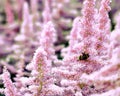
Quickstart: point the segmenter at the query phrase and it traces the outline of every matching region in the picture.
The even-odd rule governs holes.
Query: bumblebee
[[[78,60],[87,60],[89,58],[89,54],[84,52],[78,57]]]

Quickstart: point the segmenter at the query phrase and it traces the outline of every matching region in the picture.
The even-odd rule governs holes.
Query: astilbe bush
[[[63,9],[62,11],[63,5],[61,4],[69,4],[70,0],[57,1],[51,0],[45,0],[44,5],[45,5],[42,13],[42,20],[40,20],[37,8],[38,0],[31,0],[31,6],[28,5],[28,3],[23,0],[20,1],[20,6],[23,6],[23,11],[22,22],[20,28],[20,32],[18,33],[12,32],[10,29],[9,34],[14,34],[8,42],[11,43],[15,42],[14,46],[12,46],[11,50],[8,50],[8,59],[13,58],[16,65],[14,66],[8,64],[11,63],[4,60],[0,60],[3,67],[4,65],[3,72],[0,77],[1,77],[5,88],[1,88],[0,92],[6,96],[120,96],[120,13],[115,16],[116,25],[114,30],[111,32],[110,27],[111,29],[111,21],[108,14],[111,9],[110,5],[111,1],[109,0],[101,0],[99,9],[96,6],[96,0],[84,0],[83,5],[81,12],[82,16],[78,16],[74,19],[72,28],[68,37],[68,41],[69,45],[66,47],[62,47],[58,45],[57,40],[62,33],[58,33],[55,26],[59,29],[59,25],[55,24],[55,20],[60,19],[60,13],[64,14]],[[12,11],[10,3],[6,0],[6,14],[8,24],[14,22],[14,15]],[[10,79],[10,73],[16,75]],[[63,58],[61,59],[57,58],[59,54]],[[1,44],[5,45],[2,42],[6,43],[7,42],[1,39],[2,40]],[[58,2],[58,8],[54,9],[55,5],[56,7]],[[61,52],[56,53],[56,50]],[[34,52],[33,59],[31,54],[33,54]],[[58,16],[55,12],[59,13]],[[31,7],[31,12],[29,9]],[[28,64],[29,60],[31,62]]]

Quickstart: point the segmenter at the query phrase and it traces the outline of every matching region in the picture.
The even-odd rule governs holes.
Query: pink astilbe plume
[[[95,12],[96,14],[95,9],[95,0],[85,0],[84,3],[84,5],[82,11],[82,18],[81,16],[80,20],[76,20],[76,24],[75,22],[76,25],[78,21],[78,24],[77,26],[73,26],[77,28],[78,25],[78,27],[78,29],[72,32],[71,30],[71,38],[72,37],[70,41],[71,42],[73,38],[75,38],[75,36],[73,37],[72,35],[74,34],[75,35],[77,33],[78,37],[76,38],[76,41],[79,41],[77,42],[76,43],[72,45],[70,43],[70,46],[72,46],[71,52],[70,54],[76,55],[77,58],[80,54],[84,53],[87,54],[91,55],[90,54],[94,55],[95,53],[93,45],[92,41],[93,43],[94,39],[94,32],[95,34],[94,26],[92,26],[96,23],[94,22],[95,20]],[[65,57],[68,58],[68,56]],[[77,30],[78,32],[76,32]]]
[[[14,38],[15,42],[15,44],[12,48],[14,53],[13,55],[17,55],[16,57],[19,61],[21,58],[19,57],[23,56],[27,59],[24,60],[30,62],[29,60],[33,57],[30,55],[32,53],[33,55],[34,49],[33,51],[34,47],[35,45],[36,47],[36,42],[38,42],[34,40],[36,40],[35,35],[33,29],[33,24],[31,15],[29,11],[29,7],[27,2],[24,2],[23,8],[23,12],[22,16],[23,14],[22,21],[20,31],[20,33]],[[18,55],[18,59],[17,57]],[[23,50],[24,49],[26,50]]]
[[[33,31],[32,17],[30,16],[29,7],[27,2],[24,2],[23,11],[23,22],[21,26],[21,32],[23,35],[31,37],[34,36]],[[26,17],[27,17],[27,18],[26,19]],[[27,37],[26,36],[26,38],[27,38]]]
[[[120,96],[120,87],[117,88],[113,89],[112,89],[106,92],[101,94],[96,94],[90,96]]]
[[[38,7],[38,0],[30,0],[30,4],[32,13],[33,18],[32,16],[34,22],[37,22],[38,18],[39,20]]]
[[[119,96],[120,94],[119,90],[120,74],[120,62],[119,60],[120,56],[119,52],[120,54],[120,43],[119,43],[120,41],[119,36],[120,38],[120,34],[117,27],[111,34],[111,36],[109,40],[110,40],[111,46],[112,48],[111,55],[112,53],[111,58],[108,58],[109,63],[101,68],[97,71],[95,71],[89,75],[87,74],[82,74],[81,78],[80,76],[80,81],[82,81],[87,85],[94,85],[94,89],[97,90],[94,92],[98,91],[99,92],[95,95],[90,95],[93,96],[115,96],[113,95]],[[109,35],[110,33],[107,33],[108,31],[108,27],[103,26],[105,28],[101,29],[104,30],[104,33],[105,31],[107,36],[107,34]],[[110,21],[107,19],[108,21],[102,22],[101,21],[101,26],[103,22],[106,26],[107,26],[108,23],[106,22]],[[105,4],[109,4],[109,2],[105,3],[105,0],[101,1],[103,2],[104,1]],[[103,36],[104,38],[106,37],[104,36]],[[103,4],[101,4],[103,5],[105,5]]]
[[[76,17],[73,22],[73,25],[70,33],[69,40],[69,46],[67,48],[63,48],[62,50],[62,54],[61,54],[63,57],[67,55],[70,55],[74,50],[74,46],[79,43],[81,38],[78,36],[80,36],[79,33],[80,27],[81,29],[80,25],[81,21],[80,23],[80,17]]]
[[[42,14],[43,16],[43,22],[46,23],[49,21],[51,21],[52,17],[51,10],[50,6],[51,7],[52,0],[45,0],[44,3],[44,9]]]
[[[78,72],[82,72],[84,68],[84,72],[88,72],[88,73],[93,71],[92,67],[94,66],[94,70],[96,70],[100,67],[103,62],[98,58],[95,55],[97,50],[95,50],[93,45],[94,45],[93,43],[95,39],[94,35],[95,33],[94,26],[93,26],[95,23],[95,17],[94,19],[96,11],[95,10],[95,1],[93,0],[85,0],[84,2],[84,6],[82,11],[83,17],[80,18],[79,23],[80,23],[79,26],[80,27],[78,31],[78,35],[81,35],[77,37],[80,37],[76,39],[78,40],[78,43],[73,44],[71,53],[68,53],[71,55],[66,55],[66,58],[65,56],[64,61],[66,66],[67,64],[73,68],[76,68],[73,70],[76,70]],[[81,57],[85,57],[84,56],[88,58],[83,59],[85,58],[81,59],[83,58]],[[80,67],[75,67],[75,66],[79,66]]]
[[[39,39],[38,37],[39,41],[39,45],[42,49],[43,46],[43,49],[46,53],[48,55],[46,55],[49,60],[52,59],[52,60],[56,59],[54,45],[55,40],[56,42],[56,31],[55,31],[53,23],[49,21],[50,22],[48,22],[45,24],[43,24],[43,29],[41,33]],[[31,64],[30,65],[31,67]]]
[[[28,65],[27,69],[32,68],[32,71],[33,81],[32,85],[29,86],[30,89],[33,90],[32,92],[34,96],[47,96],[57,94],[62,94],[62,90],[60,91],[58,86],[54,85],[54,81],[53,81],[54,79],[52,77],[52,71],[51,73],[52,67],[52,62],[54,59],[55,51],[53,47],[54,47],[53,44],[55,41],[56,35],[54,27],[52,23],[53,22],[48,22],[44,27],[41,33],[40,40],[40,45],[36,51],[33,58],[32,62]],[[57,88],[58,90],[54,89]],[[52,87],[54,88],[51,88]]]
[[[76,17],[73,22],[73,25],[70,33],[70,37],[69,40],[70,38],[69,42],[69,46],[66,50],[68,51],[68,55],[70,53],[71,54],[74,49],[75,44],[78,44],[81,40],[82,39],[78,36],[80,36],[79,32],[81,27],[80,24],[81,26],[81,18],[80,17]]]
[[[77,31],[78,37],[77,39],[78,43],[74,43],[72,46],[71,53],[77,55],[77,54],[79,55],[83,53],[89,54],[90,56],[90,54],[95,55],[96,53],[95,54],[96,50],[94,48],[94,43],[93,43],[95,39],[95,35],[94,37],[95,31],[95,27],[92,25],[95,25],[95,19],[96,13],[95,4],[95,0],[85,0],[83,4],[84,4],[82,11],[82,16],[79,21],[77,21],[76,23],[78,22],[78,24],[76,27],[75,25],[76,29],[77,27],[78,26],[78,27]],[[76,34],[75,32],[73,33],[71,33],[71,37],[73,37],[72,34]],[[71,39],[70,42],[72,41]]]
[[[94,24],[95,20],[95,0],[85,0],[83,4],[84,5],[82,11],[82,13],[83,17],[81,21],[82,25],[81,27],[82,27],[80,34],[82,38],[83,45],[82,48],[82,52],[90,53],[92,51],[88,48],[92,48],[92,46],[91,42],[94,42],[91,40],[94,40],[93,36],[95,33],[93,24],[94,26],[95,22]]]
[[[15,40],[18,41],[25,41],[29,39],[34,37],[33,31],[33,27],[32,18],[29,11],[29,7],[27,2],[24,2],[23,9],[23,15],[22,19],[23,19],[21,26],[21,31],[20,29],[21,34],[16,37]],[[27,18],[26,19],[26,17],[27,17]]]
[[[73,27],[70,34],[70,38],[69,45],[70,47],[74,46],[74,44],[78,43],[78,37],[79,33],[78,35],[79,29],[80,25],[79,27],[80,23],[79,24],[80,20],[80,17],[78,17],[74,19],[76,20],[73,21]]]
[[[102,55],[100,56],[104,55],[108,55],[108,51],[107,50],[109,46],[108,47],[109,42],[110,30],[110,20],[108,15],[108,11],[109,12],[111,8],[110,7],[110,0],[102,0],[101,3],[101,4],[98,15],[98,24],[97,25],[98,29],[96,30],[97,32],[96,36],[97,40],[95,42],[95,47],[97,51],[99,56]]]
[[[55,54],[54,44],[56,40],[57,36],[56,31],[52,22],[51,21],[47,22],[47,23],[43,25],[43,29],[40,36],[40,46],[43,46],[45,51],[46,51],[49,57],[47,58],[53,58]]]
[[[33,63],[31,64],[36,64],[33,66],[37,66],[35,68],[39,74],[38,73],[39,77],[38,75],[39,79],[38,77],[39,84],[38,87],[39,85],[39,90],[42,90],[36,94],[40,94],[40,96],[44,96],[43,95],[47,96],[51,95],[55,96],[53,95],[58,95],[59,93],[59,95],[63,93],[63,89],[62,89],[58,86],[55,85],[53,80],[55,79],[51,77],[53,77],[52,74],[52,64],[53,60],[56,60],[54,45],[54,43],[56,40],[56,32],[54,28],[54,24],[53,26],[52,22],[48,21],[50,22],[45,22],[47,23],[43,25],[43,29],[40,36],[40,47],[37,49],[35,54],[33,58]]]
[[[13,83],[10,78],[10,73],[6,70],[8,69],[4,68],[3,76],[3,80],[5,88],[5,91],[4,92],[6,96],[18,96],[16,89]]]
[[[6,39],[9,43],[10,42],[13,41],[13,37],[14,38],[16,34],[13,30],[12,27],[15,25],[14,20],[15,20],[13,8],[11,3],[10,0],[4,0],[5,4],[5,9],[4,7],[5,11],[6,17],[7,28],[11,28],[10,29],[6,30],[6,35],[8,35]]]
[[[14,22],[14,16],[11,4],[10,5],[10,0],[5,0],[5,6],[6,18],[7,23],[9,24]]]
[[[17,0],[18,8],[17,12],[18,10],[18,16],[19,20],[22,20],[22,10],[25,0]]]
[[[24,85],[24,84],[21,79],[23,79],[21,78],[25,75],[24,71],[25,63],[25,59],[24,61],[25,57],[24,56],[20,56],[20,63],[18,65],[19,69],[17,71],[16,77],[14,79],[15,83],[14,83],[18,92],[19,92],[19,94],[21,94],[20,91],[20,89],[22,89]],[[20,65],[20,66],[19,67],[19,65]]]
[[[84,93],[85,88],[83,90],[79,84],[79,80],[80,76],[84,73],[89,74],[97,70],[99,70],[105,62],[104,62],[100,59],[96,57],[96,51],[98,51],[94,49],[93,43],[95,39],[94,35],[95,33],[94,26],[93,26],[95,23],[95,19],[94,17],[96,12],[95,9],[95,1],[93,0],[85,0],[84,3],[83,12],[82,10],[83,17],[82,17],[74,24],[78,24],[77,26],[76,26],[72,26],[76,28],[76,29],[74,32],[73,30],[71,34],[70,42],[72,41],[71,39],[75,38],[77,42],[74,42],[73,46],[71,45],[70,45],[67,47],[72,46],[70,51],[69,54],[65,55],[64,59],[63,60],[63,64],[57,69],[52,70],[57,74],[58,78],[60,74],[61,78],[62,76],[60,83],[62,87],[65,87],[64,91],[69,93],[67,95],[80,93],[81,94],[85,94],[85,96],[89,95],[90,93]],[[69,90],[70,86],[72,88],[69,91],[65,89],[67,88],[68,88]],[[85,89],[88,91],[90,91],[90,89],[88,88]],[[77,37],[76,34],[81,35]],[[94,93],[94,89],[93,91],[91,93]],[[77,30],[78,25],[78,28],[80,30]],[[75,37],[72,37],[73,36]]]
[[[99,15],[98,19],[98,23],[99,27],[98,25],[99,29],[100,30],[102,30],[100,31],[105,30],[105,34],[109,34],[110,28],[110,20],[108,14],[109,11],[111,10],[110,5],[111,0],[102,0],[101,3],[100,9],[99,10],[99,14],[97,15]]]
[[[48,91],[49,94],[49,90],[47,90],[47,89],[48,85],[53,82],[52,81],[51,79],[50,81],[51,75],[50,77],[51,73],[50,71],[51,69],[51,63],[47,57],[47,54],[44,49],[45,48],[39,47],[36,51],[34,55],[32,63],[33,65],[33,73],[35,76],[33,77],[36,77],[36,80],[34,80],[34,84],[36,85],[36,89],[37,89],[35,93],[35,90],[33,94],[36,94],[33,96],[43,96],[41,95],[46,93],[47,95],[47,91]],[[31,86],[33,86],[32,84]]]

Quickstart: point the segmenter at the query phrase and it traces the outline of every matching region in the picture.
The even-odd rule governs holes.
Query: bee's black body
[[[87,60],[89,58],[89,54],[83,53],[81,53],[83,54],[79,56],[78,60]]]

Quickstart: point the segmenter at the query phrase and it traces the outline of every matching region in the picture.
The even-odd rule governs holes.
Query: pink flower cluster
[[[120,96],[120,14],[116,16],[116,26],[112,33],[110,30],[110,19],[108,13],[110,10],[110,0],[101,0],[100,8],[96,8],[95,3],[96,5],[96,0],[84,0],[82,12],[82,16],[76,17],[73,22],[73,26],[69,36],[69,45],[61,50],[61,54],[63,58],[62,60],[58,59],[55,50],[55,43],[57,39],[57,33],[55,29],[54,23],[52,20],[53,15],[50,9],[54,4],[55,0],[45,0],[44,4],[45,6],[43,13],[43,23],[39,23],[38,21],[37,4],[37,0],[30,0],[32,1],[31,5],[32,9],[31,15],[30,13],[28,4],[24,1],[23,16],[23,21],[21,25],[21,32],[15,40],[22,44],[23,43],[26,45],[22,45],[21,50],[29,45],[37,45],[37,48],[32,59],[30,64],[22,64],[24,60],[24,55],[26,55],[30,49],[23,52],[19,55],[21,59],[21,69],[18,70],[16,74],[17,74],[13,81],[10,78],[10,74],[5,67],[2,76],[3,81],[5,89],[0,90],[2,92],[7,96]],[[25,76],[24,68],[30,71],[27,76]],[[11,14],[11,18],[8,18],[7,22],[12,22],[13,18]],[[41,31],[36,32],[37,27],[41,27]],[[10,9],[5,9],[9,11],[8,14],[12,13]],[[62,0],[68,3],[69,3],[69,0]]]

